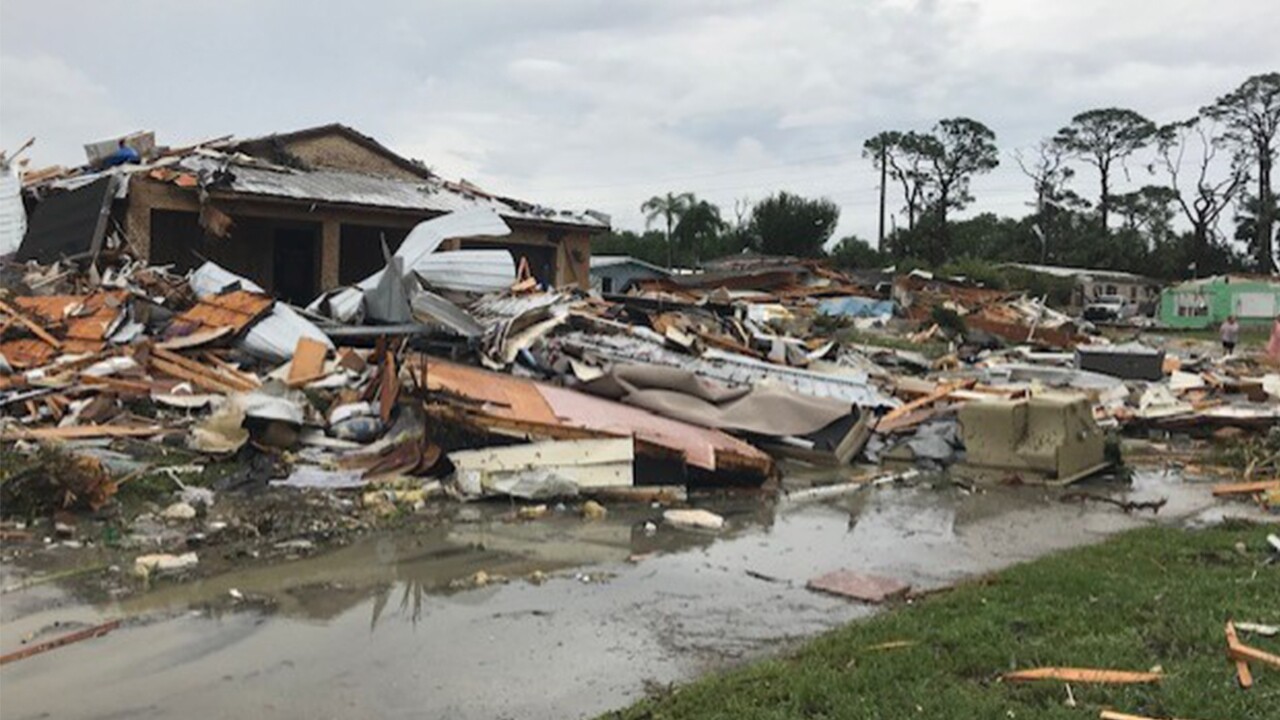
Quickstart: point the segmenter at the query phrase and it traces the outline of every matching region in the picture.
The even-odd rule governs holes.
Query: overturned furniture
[[[952,467],[952,473],[972,479],[1002,481],[1013,476],[1025,482],[1065,485],[1093,474],[1107,467],[1104,433],[1095,421],[1088,400],[1079,395],[1043,394],[1024,399],[1012,400],[997,399],[969,402],[959,409],[959,419],[966,455],[966,462]]]

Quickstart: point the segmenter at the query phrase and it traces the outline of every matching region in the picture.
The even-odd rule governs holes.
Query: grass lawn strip
[[[1266,564],[1268,528],[1239,524],[1198,531],[1159,527],[1134,531],[1100,544],[1043,558],[828,633],[785,655],[692,683],[604,717],[638,719],[926,718],[942,720],[1021,718],[1040,720],[1097,718],[1103,708],[1150,717],[1195,720],[1274,720],[1280,717],[1280,670],[1255,663],[1253,688],[1242,691],[1226,651],[1224,623],[1229,619],[1270,624],[1280,623],[1280,563]],[[1163,672],[1159,683],[1126,685],[1070,685],[1054,681],[1012,683],[1000,681],[1003,672],[1054,666]],[[1264,651],[1280,654],[1280,638],[1253,636],[1244,641]]]

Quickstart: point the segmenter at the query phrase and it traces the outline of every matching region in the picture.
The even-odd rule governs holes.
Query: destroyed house
[[[590,262],[591,288],[604,294],[625,293],[638,281],[668,278],[673,274],[669,270],[630,256],[592,256]]]
[[[1235,315],[1242,324],[1266,324],[1280,314],[1280,281],[1273,277],[1238,275],[1222,275],[1188,281],[1166,289],[1162,294],[1160,308],[1160,323],[1166,327],[1191,329],[1213,327],[1221,323],[1230,315]]]
[[[1153,279],[1129,272],[1022,263],[1006,263],[1004,267],[1071,282],[1070,308],[1078,310],[1101,297],[1122,297],[1148,315],[1153,314],[1161,293],[1161,284]]]
[[[321,292],[363,279],[384,266],[386,252],[394,252],[412,228],[421,221],[459,210],[490,207],[512,230],[508,236],[450,240],[441,250],[507,250],[513,263],[547,287],[589,286],[590,236],[608,230],[608,218],[596,213],[559,211],[486,192],[469,183],[446,181],[419,162],[402,157],[374,140],[344,125],[334,124],[244,140],[224,139],[176,150],[153,150],[138,164],[121,165],[107,170],[63,173],[27,188],[39,200],[31,216],[31,228],[17,259],[51,260],[99,251],[105,234],[119,233],[137,257],[151,264],[172,264],[180,272],[210,260],[247,277],[279,297],[303,305]],[[486,273],[481,260],[494,253],[459,256],[457,274]],[[76,213],[77,222],[68,222],[67,208]]]

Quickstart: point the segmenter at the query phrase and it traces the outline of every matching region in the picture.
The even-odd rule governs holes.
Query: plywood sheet
[[[234,333],[239,333],[271,309],[274,301],[271,297],[258,293],[241,290],[205,298],[190,309],[178,316],[175,322],[189,332],[203,328],[232,327]]]
[[[497,374],[475,368],[434,360],[428,361],[427,388],[433,391],[440,391],[465,398],[481,405],[484,413],[507,419],[546,424],[556,424],[556,418],[549,405],[532,382],[506,375]]]

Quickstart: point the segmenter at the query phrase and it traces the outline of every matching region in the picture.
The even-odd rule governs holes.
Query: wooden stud
[[[1237,676],[1240,686],[1244,689],[1252,688],[1253,682],[1252,674],[1249,667],[1247,661],[1233,657],[1232,658],[1236,666]],[[1241,645],[1232,620],[1226,622],[1225,630],[1228,646],[1228,653],[1231,654],[1231,649]]]

